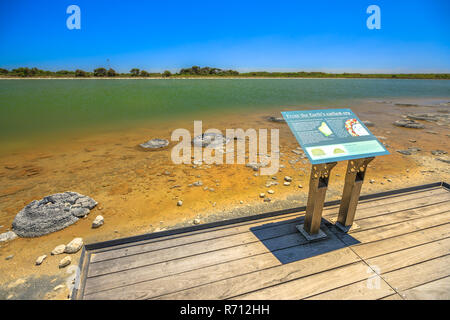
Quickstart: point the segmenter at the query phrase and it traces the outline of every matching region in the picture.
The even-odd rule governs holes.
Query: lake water
[[[450,97],[450,80],[401,80],[379,79],[207,79],[127,80],[0,80],[0,132],[1,140],[11,140],[27,137],[105,126],[113,126],[136,121],[165,121],[182,117],[193,117],[203,114],[249,110],[259,110],[264,108],[301,106],[318,104],[323,105],[340,106],[348,100],[366,98],[383,99],[399,97]]]

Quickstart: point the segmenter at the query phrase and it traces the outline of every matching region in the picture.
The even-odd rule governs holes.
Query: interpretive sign
[[[281,112],[283,116],[301,147],[305,152],[312,164],[318,164],[339,161],[371,157],[390,154],[386,148],[371,134],[367,128],[350,109],[326,109],[324,110],[290,111]]]

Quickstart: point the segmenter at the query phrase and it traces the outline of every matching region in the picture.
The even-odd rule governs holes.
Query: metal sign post
[[[370,157],[361,159],[349,160],[346,173],[344,188],[339,210],[337,221],[335,225],[345,232],[348,232],[353,223],[361,189],[367,168],[367,165],[376,157]]]
[[[304,224],[298,225],[297,229],[304,235],[307,240],[317,240],[326,237],[326,234],[320,230],[320,227],[324,202],[331,170],[338,162],[331,162],[329,163],[318,164],[312,166],[310,178],[308,199]]]

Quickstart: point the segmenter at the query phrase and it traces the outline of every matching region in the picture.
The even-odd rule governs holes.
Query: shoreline
[[[289,79],[290,80],[330,80],[334,79],[345,80],[357,79],[368,80],[450,80],[450,78],[444,78],[440,79],[432,78],[408,78],[372,77],[211,77],[184,77],[172,76],[170,77],[0,77],[0,80],[174,80],[178,79],[185,80],[194,80],[192,79],[204,80],[209,79],[214,80],[227,79],[225,80],[235,79],[239,80],[250,79],[248,80],[255,79],[259,80],[263,79],[274,80],[278,79],[283,80]]]

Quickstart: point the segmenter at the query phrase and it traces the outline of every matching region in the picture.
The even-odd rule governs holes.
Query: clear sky
[[[194,65],[219,67],[225,69],[231,68],[241,71],[257,70],[280,71],[375,72],[450,72],[450,0],[396,0],[296,1],[275,0],[241,1],[229,0],[220,1],[130,0],[29,0],[0,0],[0,67],[9,69],[21,66],[36,67],[55,71],[61,69],[78,69],[91,70],[97,67],[111,67],[120,72],[126,72],[135,67],[149,71],[176,70]],[[68,5],[77,4],[81,10],[81,30],[69,30],[66,25]],[[366,25],[368,5],[378,5],[381,10],[381,30],[369,30]]]

